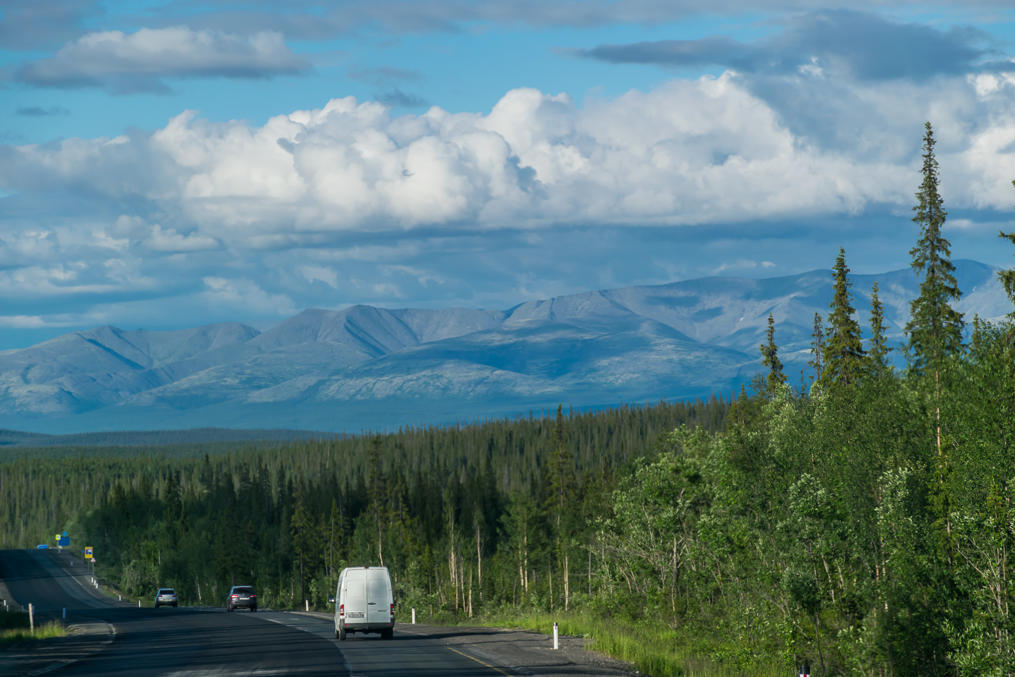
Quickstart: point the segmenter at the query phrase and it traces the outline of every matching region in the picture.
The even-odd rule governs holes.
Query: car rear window
[[[236,587],[233,592],[240,594],[253,594],[253,589],[249,587]]]

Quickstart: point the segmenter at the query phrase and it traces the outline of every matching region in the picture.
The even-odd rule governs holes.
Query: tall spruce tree
[[[868,353],[874,373],[879,374],[885,373],[888,368],[887,356],[891,349],[887,344],[884,308],[883,304],[880,300],[878,283],[874,282],[872,287],[871,302],[872,307],[870,316],[871,330],[871,336]]]
[[[849,290],[851,284],[848,278],[849,270],[845,262],[844,249],[840,248],[834,267],[834,294],[830,305],[829,324],[823,355],[824,367],[822,373],[822,380],[829,383],[849,384],[857,381],[861,375],[864,352],[862,347],[860,327],[854,317],[855,311],[852,305],[852,296]]]
[[[777,353],[777,348],[774,338],[775,328],[773,315],[770,313],[768,317],[768,327],[766,333],[767,342],[760,346],[762,357],[762,364],[770,369],[767,376],[766,387],[768,393],[773,394],[779,385],[785,383],[786,378],[783,372],[783,365],[779,359]]]
[[[962,316],[949,305],[950,301],[958,301],[961,294],[954,275],[954,266],[950,260],[950,243],[941,232],[947,216],[938,188],[939,180],[938,165],[934,152],[935,141],[930,121],[926,122],[923,143],[923,180],[916,196],[918,200],[913,221],[920,225],[920,238],[911,252],[913,269],[923,275],[919,296],[911,303],[911,318],[906,327],[913,370],[919,374],[933,374],[936,382],[940,380],[940,369],[944,360],[961,348],[963,324]]]
[[[808,363],[814,370],[814,380],[820,379],[823,366],[822,360],[825,348],[825,337],[822,319],[820,313],[815,313],[814,318],[813,325],[811,349],[811,359]]]
[[[963,316],[949,305],[949,301],[957,301],[961,294],[954,276],[954,266],[950,260],[950,243],[941,233],[947,215],[938,188],[938,165],[934,152],[935,140],[930,122],[926,122],[923,149],[923,180],[916,196],[918,200],[913,221],[921,226],[921,237],[911,252],[913,269],[924,276],[920,286],[920,295],[911,303],[911,318],[906,327],[912,369],[917,376],[932,375],[937,451],[941,453],[941,404],[942,395],[941,372],[945,360],[962,349]]]

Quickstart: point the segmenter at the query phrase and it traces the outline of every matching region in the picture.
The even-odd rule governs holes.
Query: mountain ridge
[[[503,311],[467,308],[390,309],[359,305],[338,310],[307,309],[262,331],[234,321],[168,331],[124,330],[108,325],[72,332],[26,348],[0,352],[0,427],[51,433],[126,429],[137,421],[152,429],[201,427],[282,428],[351,432],[419,424],[456,422],[478,416],[508,416],[557,405],[589,407],[730,394],[761,370],[759,349],[770,312],[776,321],[776,340],[788,376],[797,381],[807,361],[815,312],[826,318],[832,289],[832,271],[819,270],[768,279],[716,277],[580,293],[524,302]],[[868,319],[871,283],[878,281],[891,341],[899,343],[919,281],[912,270],[849,277],[861,325]],[[956,261],[956,276],[968,291],[956,307],[989,320],[1000,319],[1012,309],[992,267],[974,261]]]

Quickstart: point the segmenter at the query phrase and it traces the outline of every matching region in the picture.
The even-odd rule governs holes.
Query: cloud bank
[[[974,28],[954,28],[944,31],[926,25],[894,22],[872,14],[847,10],[824,10],[788,17],[779,33],[748,44],[727,37],[710,37],[693,40],[669,40],[619,45],[606,45],[578,51],[578,55],[614,63],[637,63],[676,67],[701,67],[716,66],[735,69],[740,72],[786,75],[805,69],[817,69],[862,80],[925,79],[940,75],[960,75],[984,68],[984,60],[998,57],[985,33]],[[990,69],[1012,69],[1011,62],[994,62],[989,64]]]
[[[182,26],[152,29],[145,28],[129,34],[118,31],[88,33],[61,48],[53,57],[28,63],[16,71],[15,78],[22,83],[46,87],[103,87],[117,93],[167,90],[164,78],[215,77],[261,78],[304,72],[309,66],[286,46],[280,32],[264,31],[245,36],[214,30],[196,30]]]
[[[750,77],[738,72],[671,81],[655,89],[577,103],[568,95],[513,89],[484,113],[453,113],[434,106],[421,114],[395,116],[381,103],[338,97],[316,109],[291,111],[260,124],[209,121],[193,111],[181,113],[153,133],[136,130],[117,138],[67,139],[43,145],[0,146],[0,294],[9,306],[7,326],[97,324],[124,316],[142,327],[147,319],[191,315],[196,305],[208,309],[208,320],[280,317],[302,307],[363,302],[411,304],[414,299],[474,299],[477,280],[517,299],[562,292],[551,281],[567,275],[591,275],[586,288],[617,286],[612,276],[625,265],[643,268],[660,262],[622,261],[620,229],[645,239],[645,229],[716,231],[718,240],[754,228],[759,238],[772,236],[768,223],[809,218],[819,232],[832,217],[893,209],[907,226],[920,167],[919,148],[924,119],[935,123],[944,198],[949,209],[1009,210],[1015,169],[1015,81],[1004,70],[900,81],[834,77],[819,67]],[[550,231],[579,228],[590,250],[612,263],[596,277]],[[742,260],[774,262],[772,251],[730,251],[724,260],[737,269],[748,269]]]

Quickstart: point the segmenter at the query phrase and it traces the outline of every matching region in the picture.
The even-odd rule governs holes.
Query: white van
[[[351,567],[341,570],[335,596],[331,601],[335,603],[335,637],[345,641],[347,633],[360,632],[379,632],[384,639],[392,639],[395,620],[391,581],[387,567]]]

